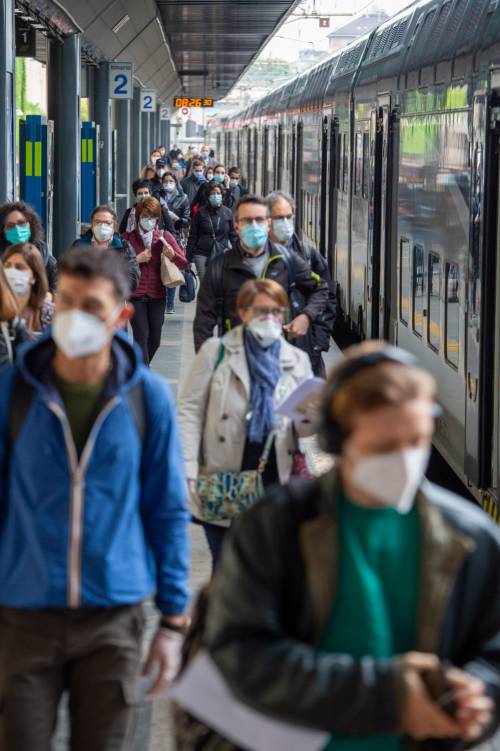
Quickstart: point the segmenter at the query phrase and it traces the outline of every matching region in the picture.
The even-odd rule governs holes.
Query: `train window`
[[[425,272],[424,249],[419,245],[415,245],[413,251],[413,264],[412,295],[413,301],[412,324],[413,331],[417,336],[422,337],[424,332],[424,328],[423,324],[424,318],[425,292],[424,286]]]
[[[341,136],[337,133],[335,137],[335,147],[336,151],[335,156],[336,161],[335,166],[335,186],[339,191],[341,188]]]
[[[410,265],[410,245],[408,239],[401,237],[400,244],[400,288],[399,292],[400,302],[400,318],[401,322],[408,326],[410,307],[411,274]]]
[[[355,143],[355,173],[354,194],[357,196],[361,195],[363,176],[363,134],[357,132]]]
[[[446,263],[446,283],[445,334],[445,357],[449,364],[458,370],[460,345],[459,340],[460,309],[459,305],[460,275],[459,266],[454,263]]]
[[[369,148],[369,134],[364,132],[363,137],[363,173],[362,194],[363,198],[367,199],[369,192],[370,161]]]
[[[343,154],[342,173],[342,190],[347,193],[348,187],[348,176],[349,172],[348,151],[348,138],[347,133],[343,133]]]
[[[428,313],[427,336],[428,342],[435,351],[439,351],[440,344],[441,326],[440,290],[441,282],[441,268],[439,255],[430,251],[428,258]]]

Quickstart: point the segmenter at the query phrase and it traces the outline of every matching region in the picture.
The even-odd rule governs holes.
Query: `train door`
[[[265,125],[263,135],[262,165],[262,195],[266,196],[269,191],[269,175],[268,171],[269,157],[269,142],[270,140],[269,127]]]
[[[321,254],[326,258],[327,252],[326,244],[327,232],[327,216],[328,188],[329,184],[328,177],[328,158],[329,132],[328,117],[324,117],[322,125],[321,152],[321,158],[320,211],[320,217],[319,222],[320,228],[319,249]]]
[[[391,188],[392,161],[389,157],[390,153],[390,108],[388,102],[372,111],[370,127],[370,161],[371,183],[368,220],[369,224],[368,241],[367,321],[367,335],[371,338],[388,338],[389,330],[389,319],[386,301],[389,297],[390,275],[390,249],[388,241],[390,237],[388,226],[390,219],[388,194]]]
[[[252,165],[252,132],[249,126],[246,133],[247,142],[246,147],[246,156],[247,158],[245,166],[246,173],[244,176],[244,181],[246,186],[250,189],[251,185]]]
[[[493,93],[493,102],[489,103],[485,91],[474,96],[471,190],[471,209],[469,250],[467,274],[468,279],[466,321],[466,395],[465,468],[467,477],[477,488],[486,488],[491,485],[494,393],[493,388],[493,367],[495,348],[495,287],[498,208],[500,113],[498,92]]]
[[[339,134],[339,122],[338,117],[334,116],[330,121],[329,138],[329,174],[328,178],[329,182],[328,193],[328,233],[327,237],[328,247],[328,258],[332,279],[336,281],[336,271],[334,267],[336,237],[337,211],[337,192],[339,187],[341,151],[340,147],[341,143],[341,138]]]
[[[296,193],[296,165],[297,161],[296,150],[297,139],[296,128],[297,127],[294,122],[292,125],[292,148],[291,171],[291,193],[297,202],[298,201]]]
[[[284,141],[283,125],[279,123],[277,130],[277,138],[276,161],[275,186],[278,190],[282,189],[283,176],[284,148],[283,139]]]

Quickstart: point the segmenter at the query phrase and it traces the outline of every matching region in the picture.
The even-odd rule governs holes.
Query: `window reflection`
[[[460,345],[459,340],[459,333],[460,311],[459,307],[460,277],[459,266],[453,262],[446,265],[446,294],[445,333],[446,331],[445,343],[446,347],[445,354],[447,360],[453,367],[458,368],[459,362]]]
[[[423,247],[415,244],[413,254],[413,330],[419,337],[423,337],[424,327],[424,322],[425,286],[424,282],[425,274],[424,251]]]
[[[441,325],[440,312],[440,285],[441,279],[440,256],[430,251],[428,263],[428,341],[432,348],[438,351],[440,344]]]
[[[410,309],[410,296],[411,284],[410,261],[410,247],[408,239],[404,238],[401,238],[400,245],[400,319],[404,324],[408,325]]]

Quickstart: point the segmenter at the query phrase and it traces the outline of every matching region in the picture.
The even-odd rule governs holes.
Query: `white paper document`
[[[297,422],[300,422],[306,419],[311,420],[315,418],[323,390],[326,383],[324,379],[317,377],[309,377],[301,383],[282,401],[276,407],[276,412]]]
[[[246,751],[319,751],[325,747],[330,737],[327,733],[285,723],[267,716],[247,706],[233,695],[217,667],[206,652],[200,652],[173,686],[169,694],[170,698],[176,702],[194,716]]]

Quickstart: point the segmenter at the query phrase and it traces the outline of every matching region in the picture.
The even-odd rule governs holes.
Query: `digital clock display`
[[[212,98],[200,98],[180,97],[176,97],[173,101],[175,108],[181,108],[185,107],[192,108],[196,108],[213,107],[214,101]]]

